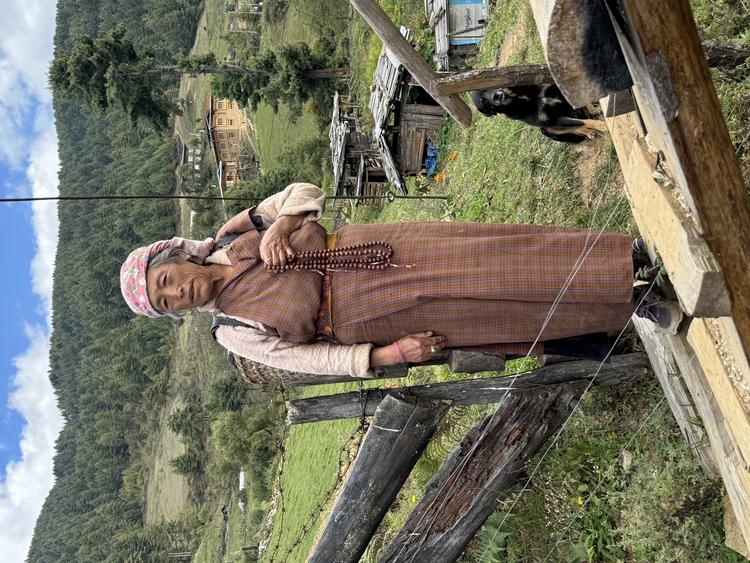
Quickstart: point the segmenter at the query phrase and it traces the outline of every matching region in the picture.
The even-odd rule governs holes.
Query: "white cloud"
[[[6,465],[6,479],[0,483],[0,553],[3,561],[13,562],[25,560],[35,523],[44,500],[53,484],[52,465],[54,443],[63,423],[48,377],[49,363],[49,337],[51,312],[52,275],[57,244],[58,222],[56,204],[47,202],[39,202],[32,205],[32,223],[36,236],[36,254],[30,266],[31,287],[39,297],[46,326],[24,326],[29,342],[29,348],[15,360],[15,373],[9,405],[20,413],[25,422],[20,439],[21,458]],[[51,57],[55,15],[55,0],[13,0],[3,2],[3,16],[0,20],[0,160],[17,170],[26,169],[27,186],[15,186],[13,190],[40,196],[57,194],[58,153],[46,74]]]
[[[47,332],[39,327],[25,327],[31,343],[27,351],[14,361],[17,371],[14,382],[17,387],[11,397],[10,403],[26,420],[20,441],[21,459],[10,463],[6,466],[6,478],[0,485],[0,549],[4,561],[13,562],[24,561],[29,547],[34,526],[43,502],[54,481],[52,473],[52,455],[55,441],[63,422],[47,375],[49,367],[49,340]]]
[[[31,266],[34,291],[43,299],[48,318],[51,312],[52,278],[57,241],[58,229],[57,205],[52,202],[45,201],[32,203],[33,224],[37,240],[37,251]],[[58,181],[57,177],[59,164],[57,138],[51,116],[44,112],[39,112],[37,136],[32,144],[27,175],[32,187],[32,193],[34,197],[54,196],[58,194]]]
[[[3,13],[0,19],[0,157],[15,168],[19,168],[23,163],[25,145],[22,136],[33,127],[32,97],[45,104],[51,103],[51,93],[47,86],[47,69],[51,58],[56,8],[54,0],[12,0],[2,3]]]

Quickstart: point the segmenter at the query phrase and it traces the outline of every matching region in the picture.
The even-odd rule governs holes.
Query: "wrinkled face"
[[[216,269],[191,262],[184,256],[177,256],[172,260],[147,270],[146,277],[148,296],[153,307],[162,312],[174,312],[197,308],[209,302],[218,292],[220,288],[222,277]]]

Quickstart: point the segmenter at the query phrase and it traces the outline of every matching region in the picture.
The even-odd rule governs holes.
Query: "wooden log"
[[[656,154],[651,152],[644,137],[640,134],[638,118],[634,112],[606,119],[619,160],[626,185],[626,190],[636,222],[642,235],[650,248],[658,251],[670,280],[685,311],[694,316],[721,316],[731,313],[729,297],[719,265],[681,203],[675,190],[661,184],[653,177],[658,171]],[[606,99],[601,101],[606,113],[615,102]]]
[[[340,492],[323,531],[308,559],[308,563],[332,563],[357,562],[363,554],[372,535],[400,490],[408,475],[429,441],[447,408],[447,404],[439,401],[415,400],[408,401],[388,396],[377,409],[346,482]]]
[[[416,397],[421,399],[444,400],[454,405],[465,404],[485,404],[499,401],[509,392],[518,393],[541,387],[572,382],[589,382],[600,366],[599,362],[587,361],[572,361],[539,368],[513,378],[508,376],[447,382],[400,388],[366,390],[363,395],[356,392],[287,401],[287,424],[299,424],[329,420],[359,417],[363,414],[369,416],[376,412],[379,404],[388,396],[405,397]],[[615,384],[641,375],[649,364],[646,356],[642,352],[613,357],[611,364],[604,364],[595,379],[597,385]]]
[[[604,4],[598,0],[530,0],[531,7],[552,76],[568,102],[575,107],[582,107],[609,94],[628,88],[632,82]]]
[[[700,423],[699,416],[695,408],[686,384],[681,375],[675,359],[669,336],[663,333],[656,332],[654,323],[633,315],[632,321],[647,351],[653,370],[661,385],[673,414],[682,434],[696,459],[706,472],[713,474],[718,474],[718,467],[705,432]]]
[[[541,64],[531,64],[527,65],[518,65],[478,69],[462,72],[447,74],[442,74],[432,80],[432,88],[437,95],[448,95],[477,90],[523,85],[533,85],[550,83],[554,81],[547,65]]]
[[[711,39],[702,41],[702,45],[709,67],[725,69],[740,66],[746,63],[750,57],[750,49],[744,46],[730,44],[716,40]]]
[[[531,85],[551,83],[555,81],[549,68],[546,64],[525,64],[485,68],[447,74],[443,73],[433,80],[432,85],[435,93],[439,95],[448,95],[477,90],[524,85]],[[750,56],[750,49],[713,40],[707,40],[702,43],[709,66],[721,68],[733,68],[745,63]],[[614,94],[612,89],[609,93]],[[627,110],[632,111],[632,107]]]
[[[502,371],[505,366],[505,362],[502,357],[495,355],[471,351],[451,350],[448,355],[448,366],[453,373],[478,373],[488,371]]]
[[[401,530],[386,550],[378,563],[392,563],[414,561],[439,563],[455,561],[487,517],[494,512],[497,502],[517,481],[526,463],[561,425],[585,387],[583,382],[576,384],[565,384],[508,395],[494,414],[468,433],[427,486],[423,497],[413,510]],[[452,475],[459,465],[461,470]]]
[[[730,296],[732,316],[744,347],[745,356],[750,355],[750,277],[746,271],[750,260],[750,202],[713,85],[688,0],[661,2],[650,0],[622,0],[626,30],[618,31],[618,36],[635,84],[634,91],[651,140],[664,155],[664,165],[689,210],[698,230],[719,264]]]
[[[372,0],[351,0],[349,1],[380,38],[386,47],[430,95],[460,124],[464,127],[468,127],[472,121],[472,114],[470,109],[459,97],[451,95],[446,96],[437,94],[432,88],[432,81],[438,76],[426,62],[401,34],[376,1]]]

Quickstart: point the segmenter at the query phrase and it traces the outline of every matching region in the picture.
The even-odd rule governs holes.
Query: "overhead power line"
[[[0,198],[0,203],[13,203],[47,201],[79,201],[124,200],[181,200],[179,199],[214,201],[244,201],[250,203],[260,203],[264,198],[224,196],[184,195],[167,194],[162,195],[151,194],[147,195],[89,195],[67,196],[29,197],[5,198]],[[352,196],[327,196],[326,200],[354,200],[385,199],[392,201],[399,199],[447,200],[449,196],[431,195],[398,195],[389,193],[383,196],[362,197]]]

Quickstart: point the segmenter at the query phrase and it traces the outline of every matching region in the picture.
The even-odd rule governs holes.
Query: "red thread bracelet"
[[[398,341],[397,341],[393,343],[393,345],[396,349],[403,364],[409,363],[408,362]]]

